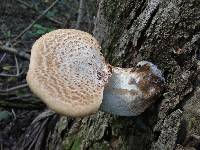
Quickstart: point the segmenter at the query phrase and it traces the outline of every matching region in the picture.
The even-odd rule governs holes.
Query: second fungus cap
[[[32,48],[31,53],[31,58],[30,63],[29,70],[27,74],[27,81],[29,85],[31,90],[44,102],[52,109],[57,112],[65,115],[74,117],[85,116],[96,112],[99,108],[103,98],[103,94],[104,86],[107,82],[110,72],[100,51],[100,47],[97,41],[89,34],[85,32],[77,30],[71,29],[61,29],[50,32],[44,35],[35,42]]]

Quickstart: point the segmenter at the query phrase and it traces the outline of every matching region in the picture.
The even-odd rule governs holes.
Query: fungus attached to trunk
[[[104,86],[109,76],[109,71],[102,55],[101,54],[99,45],[95,38],[94,38],[89,34],[85,32],[80,31],[71,29],[61,29],[46,34],[37,40],[34,44],[31,51],[31,58],[30,63],[29,70],[27,74],[27,81],[32,91],[44,102],[52,109],[56,112],[66,115],[71,116],[84,116],[96,112],[99,108],[102,102]]]
[[[112,70],[112,75],[109,79],[108,84],[106,84],[104,91],[104,97],[103,101],[101,105],[101,109],[106,112],[111,112],[114,114],[122,116],[135,116],[140,114],[153,103],[157,100],[156,99],[159,95],[163,88],[164,79],[159,69],[153,64],[149,62],[145,61],[140,61],[137,65],[135,69],[131,68],[123,68],[113,67]]]
[[[76,117],[89,115],[96,112],[100,108],[104,111],[115,114],[125,116],[134,116],[141,113],[155,101],[156,96],[158,96],[162,89],[164,80],[161,73],[156,66],[149,62],[143,61],[138,64],[136,69],[130,68],[125,69],[112,67],[110,65],[106,64],[104,58],[100,52],[101,48],[96,39],[86,32],[72,29],[59,29],[46,34],[37,40],[34,44],[31,51],[31,58],[29,68],[27,75],[27,81],[32,91],[45,103],[56,112],[64,115]]]

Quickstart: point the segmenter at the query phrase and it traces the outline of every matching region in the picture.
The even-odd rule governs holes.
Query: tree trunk
[[[46,138],[46,145],[47,149],[69,149],[76,150],[80,149],[99,150],[105,149],[128,150],[141,150],[156,149],[160,150],[185,149],[190,147],[192,149],[200,149],[200,100],[200,85],[198,73],[200,66],[200,4],[199,0],[99,0],[99,8],[94,31],[94,35],[102,46],[102,50],[108,62],[114,66],[127,67],[134,67],[136,63],[142,60],[147,60],[152,62],[158,66],[163,72],[166,80],[166,87],[163,95],[158,102],[139,116],[133,117],[123,117],[115,116],[101,112],[94,115],[73,121],[65,117],[61,117],[54,127],[53,133]]]
[[[107,61],[113,65],[124,67],[134,67],[137,62],[143,60],[147,60],[152,62],[158,66],[163,71],[166,82],[166,89],[160,101],[140,116],[131,118],[116,118],[111,121],[110,128],[109,143],[112,147],[112,138],[119,142],[121,140],[122,147],[125,149],[173,149],[175,148],[180,149],[184,147],[193,147],[200,150],[200,139],[198,136],[200,132],[199,122],[200,120],[200,102],[197,101],[200,98],[198,76],[199,67],[200,29],[200,2],[197,0],[179,0],[175,1],[171,0],[128,0],[124,1],[120,0],[101,0],[99,6],[97,20],[94,32],[95,37],[101,42],[103,52],[107,59]],[[113,121],[120,124],[116,127],[112,125]],[[194,139],[190,141],[192,136]],[[115,133],[116,129],[119,132]],[[124,121],[118,121],[121,119]]]

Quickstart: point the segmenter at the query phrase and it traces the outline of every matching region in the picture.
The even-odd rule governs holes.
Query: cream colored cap
[[[31,53],[31,58],[29,68],[27,75],[27,81],[29,85],[31,90],[45,103],[52,109],[56,112],[64,115],[76,117],[89,115],[96,112],[99,108],[103,98],[103,94],[104,86],[107,82],[110,72],[100,51],[100,47],[96,39],[89,34],[85,32],[77,30],[71,29],[60,29],[51,32],[44,35],[35,42],[32,48]]]

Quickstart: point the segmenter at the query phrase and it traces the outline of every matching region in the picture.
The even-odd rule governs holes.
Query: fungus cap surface
[[[93,113],[97,111],[102,101],[103,95],[104,86],[107,82],[110,72],[100,51],[100,47],[97,41],[89,34],[85,32],[77,30],[71,29],[61,29],[50,32],[44,35],[35,42],[32,48],[31,53],[31,58],[29,68],[27,75],[27,81],[29,85],[31,90],[44,102],[52,109],[57,112],[64,115],[77,117],[81,116],[85,116]]]

